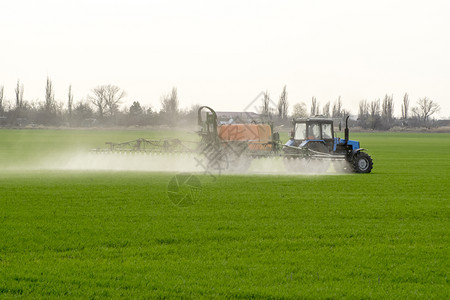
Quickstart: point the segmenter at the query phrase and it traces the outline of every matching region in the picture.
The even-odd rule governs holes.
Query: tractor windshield
[[[320,130],[320,125],[316,123],[310,123],[308,126],[308,139],[312,140],[317,139],[321,139]]]
[[[305,140],[306,138],[306,123],[296,123],[295,126],[295,134],[294,139],[297,140]]]
[[[323,123],[322,126],[322,138],[325,139],[331,139],[333,138],[332,133],[332,125],[328,123]]]

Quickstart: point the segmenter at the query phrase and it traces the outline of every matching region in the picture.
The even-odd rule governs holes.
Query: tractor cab
[[[310,117],[312,118],[300,119],[293,119],[294,127],[291,133],[291,139],[285,145],[291,147],[306,148],[321,152],[332,152],[334,149],[334,143],[333,120],[321,117]]]

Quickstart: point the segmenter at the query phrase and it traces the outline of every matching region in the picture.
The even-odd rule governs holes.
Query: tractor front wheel
[[[373,163],[372,158],[368,154],[363,152],[359,152],[354,156],[352,164],[354,172],[357,173],[370,173],[373,167]]]

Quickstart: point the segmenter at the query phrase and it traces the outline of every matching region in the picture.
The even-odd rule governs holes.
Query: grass
[[[0,176],[0,297],[54,298],[63,296],[75,298],[145,297],[235,298],[448,298],[448,263],[450,140],[449,134],[425,134],[376,133],[372,134],[351,134],[351,138],[359,140],[374,158],[375,165],[372,174],[333,176],[219,176],[215,182],[208,176],[199,174],[203,187],[196,204],[183,208],[173,205],[167,197],[167,185],[174,174],[137,172],[21,171],[5,169]],[[119,141],[140,136],[142,132],[84,131],[0,131],[1,164],[11,167],[21,159],[30,160],[44,153],[55,153],[75,144],[89,148],[105,140]],[[37,150],[27,146],[31,141],[38,142]],[[147,133],[156,136],[161,133]]]
[[[18,166],[23,167],[28,165],[44,157],[49,157],[61,154],[70,150],[77,151],[87,151],[94,148],[107,148],[106,142],[123,142],[141,138],[161,139],[168,138],[176,138],[182,136],[185,141],[197,141],[197,134],[191,131],[157,130],[151,132],[143,130],[45,130],[25,129],[23,130],[0,130],[0,135],[2,143],[0,147],[0,167]]]

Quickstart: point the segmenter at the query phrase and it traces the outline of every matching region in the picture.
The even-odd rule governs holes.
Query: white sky
[[[104,84],[115,84],[127,91],[125,105],[135,100],[159,110],[161,95],[169,93],[173,85],[177,87],[181,106],[186,107],[197,103],[211,106],[218,110],[241,111],[262,91],[268,90],[276,103],[285,83],[290,105],[302,101],[309,106],[311,97],[315,96],[322,105],[341,96],[345,108],[356,114],[360,99],[372,100],[393,94],[396,115],[400,115],[400,102],[406,91],[413,106],[419,97],[429,97],[441,105],[440,117],[450,117],[450,1],[443,0],[411,1],[316,0],[302,1],[210,1],[80,0],[9,0],[0,0],[0,85],[4,85],[6,98],[12,101],[17,78],[21,80],[25,88],[24,98],[29,101],[44,100],[46,76],[54,82],[57,100],[66,102],[68,86],[72,84],[76,101],[85,98],[93,87]]]

